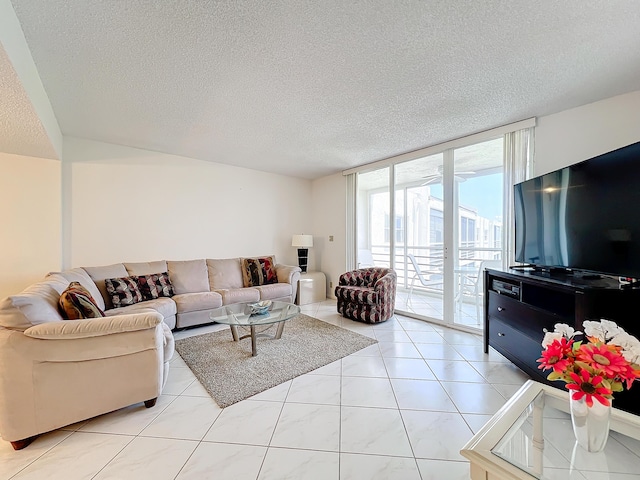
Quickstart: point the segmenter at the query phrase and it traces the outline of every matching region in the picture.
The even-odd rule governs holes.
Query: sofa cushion
[[[59,301],[59,306],[65,319],[72,320],[77,320],[104,317],[104,313],[97,305],[95,300],[87,289],[86,289],[78,282],[71,282],[67,288],[61,293]]]
[[[214,292],[200,292],[198,293],[192,293],[176,295],[173,298],[176,304],[177,312],[178,314],[196,311],[208,310],[221,307],[223,303],[221,294]]]
[[[255,287],[260,293],[260,300],[271,300],[289,296],[291,296],[292,292],[292,288],[291,284],[287,283],[277,283]]]
[[[260,300],[260,292],[255,288],[240,288],[236,289],[230,289],[216,290],[222,296],[223,304],[225,305],[243,302],[256,302]]]
[[[71,282],[79,282],[84,288],[88,290],[91,295],[94,299],[97,305],[101,310],[105,310],[105,304],[99,289],[96,284],[87,272],[82,268],[74,268],[66,271],[49,273],[46,278],[54,279],[59,281],[56,288],[59,288],[59,285],[65,285],[62,289],[57,292],[61,294]]]
[[[162,297],[172,297],[174,294],[174,290],[168,272],[161,273],[142,275],[137,276],[137,280],[138,286],[142,294],[144,300],[150,300]]]
[[[137,277],[123,277],[119,278],[113,278],[105,280],[107,291],[110,296],[114,308],[117,308],[132,305],[142,301],[143,298],[137,283]]]
[[[105,280],[109,278],[119,278],[128,276],[128,273],[123,263],[119,263],[105,266],[91,267],[83,267],[90,277],[93,280],[102,296],[104,303],[104,310],[113,308],[110,296],[107,291],[106,288]]]
[[[61,321],[63,319],[58,309],[58,301],[60,296],[57,290],[58,286],[56,281],[51,279],[46,280],[33,284],[28,287],[22,292],[18,294],[10,296],[0,302],[0,326],[8,329],[24,331],[32,326],[53,321]]]
[[[167,264],[169,276],[173,285],[175,294],[205,292],[210,290],[206,263],[203,258],[198,260],[182,261],[168,261]]]
[[[163,260],[159,261],[149,262],[127,263],[123,263],[127,271],[129,276],[137,276],[157,273],[162,272],[167,272],[167,262]]]
[[[121,315],[121,314],[140,313],[152,309],[161,314],[165,319],[176,315],[177,310],[176,308],[176,304],[171,298],[157,298],[159,299],[141,302],[133,305],[111,309],[112,310],[105,311],[106,316]]]
[[[209,281],[211,290],[243,288],[243,280],[241,263],[240,258],[231,258],[229,259],[206,259]]]
[[[270,257],[250,258],[241,258],[242,264],[243,286],[248,287],[270,284],[278,282],[275,266],[275,260],[271,255]]]

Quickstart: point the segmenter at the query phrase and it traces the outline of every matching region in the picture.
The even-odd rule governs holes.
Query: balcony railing
[[[442,275],[444,260],[444,250],[442,244],[426,246],[396,246],[394,257],[394,268],[398,276],[398,287],[408,288],[415,274],[415,270],[407,254],[413,254],[422,273],[426,275]],[[463,268],[471,270],[480,268],[480,262],[488,260],[500,260],[502,256],[502,248],[476,247],[468,244],[458,247],[458,263],[455,268]],[[390,267],[390,247],[383,245],[374,245],[371,249],[371,253],[375,266]],[[420,285],[416,285],[416,290],[420,289]]]

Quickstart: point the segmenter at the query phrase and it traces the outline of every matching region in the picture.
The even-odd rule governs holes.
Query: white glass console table
[[[568,392],[529,380],[477,433],[461,450],[461,454],[470,460],[471,480],[524,479],[557,480],[628,480],[640,478],[640,417],[613,408],[611,418],[611,431],[605,450],[600,453],[589,453],[576,443],[568,410],[569,405]],[[640,388],[639,384],[632,388]]]

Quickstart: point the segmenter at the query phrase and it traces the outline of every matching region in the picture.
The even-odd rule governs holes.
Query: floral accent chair
[[[358,321],[369,323],[378,323],[386,321],[393,316],[395,302],[397,275],[392,269],[375,267],[370,267],[347,272],[340,276],[338,285],[335,289],[335,294],[337,298],[337,310],[343,316]]]

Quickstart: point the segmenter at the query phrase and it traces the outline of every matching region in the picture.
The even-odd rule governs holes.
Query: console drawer
[[[526,366],[527,373],[541,375],[540,371],[537,368],[538,364],[536,360],[541,357],[542,348],[541,344],[542,334],[539,341],[535,340],[519,331],[512,326],[496,318],[489,317],[489,329],[488,336],[489,344],[507,356],[507,358],[517,364],[522,368]]]
[[[573,324],[573,320],[568,320],[560,316],[550,312],[537,309],[519,301],[493,292],[489,292],[488,314],[490,318],[498,319],[510,326],[515,330],[524,334],[538,342],[541,342],[544,335],[544,329],[553,331],[555,323],[564,323]]]
[[[508,321],[516,317],[519,317],[524,315],[528,315],[528,307],[524,304],[517,300],[504,295],[499,294],[489,290],[488,301],[488,305],[487,307],[489,316]]]

